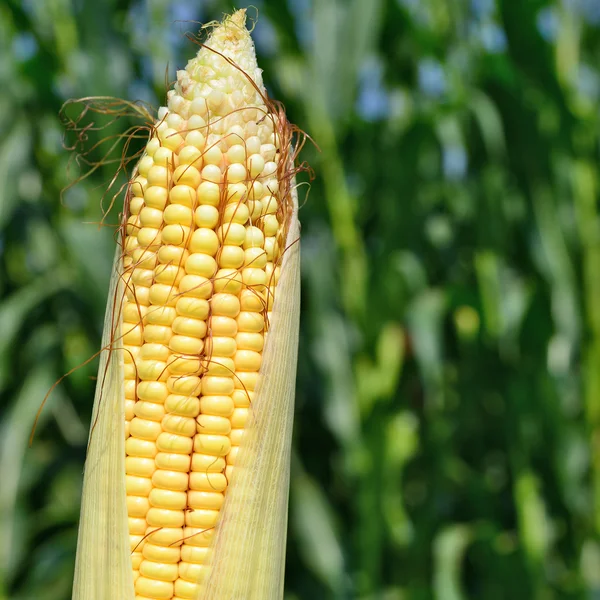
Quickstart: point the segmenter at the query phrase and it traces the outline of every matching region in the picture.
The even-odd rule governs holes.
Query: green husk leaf
[[[72,600],[133,600],[134,592],[129,543],[125,480],[125,408],[124,401],[123,352],[118,349],[122,314],[119,308],[123,295],[121,248],[119,244],[115,257],[105,318],[97,386],[95,395],[85,468]]]

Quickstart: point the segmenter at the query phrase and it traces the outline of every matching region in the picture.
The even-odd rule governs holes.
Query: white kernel
[[[194,217],[195,222],[198,227],[202,228],[204,227],[214,229],[218,223],[219,217],[219,212],[216,207],[208,204],[205,204],[198,206],[195,212]]]
[[[223,214],[223,223],[232,222],[244,224],[248,221],[249,216],[249,212],[248,208],[245,204],[241,204],[229,203],[225,208]]]
[[[245,239],[243,243],[243,248],[246,249],[254,247],[263,247],[265,242],[265,238],[263,232],[258,228],[254,226],[249,226],[245,232]]]
[[[209,94],[206,100],[209,110],[214,111],[218,110],[225,98],[225,95],[220,90],[213,89]]]
[[[246,140],[245,147],[246,145],[246,150],[249,155],[256,154],[260,153],[261,143],[260,139],[257,135],[252,135]],[[248,133],[248,128],[250,124],[246,125],[246,130]]]
[[[158,138],[154,137],[152,137],[148,142],[146,146],[146,154],[150,156],[153,156],[156,151],[160,146],[160,142]]]
[[[202,117],[206,115],[208,111],[208,107],[206,99],[202,97],[198,97],[191,101],[189,111],[192,116],[188,121],[188,125],[194,115]]]
[[[246,203],[250,212],[250,218],[255,221],[262,215],[263,211],[263,203],[259,200],[250,200]]]
[[[272,177],[276,176],[277,172],[277,165],[274,161],[269,161],[264,164],[264,168],[261,172],[261,177]]]
[[[246,151],[243,145],[236,143],[230,147],[226,154],[227,158],[231,164],[236,163],[245,163],[246,159]]]
[[[233,125],[229,130],[226,137],[227,143],[230,147],[236,144],[242,144],[244,140],[245,135],[244,130],[240,125]]]
[[[214,206],[218,206],[220,202],[221,192],[219,185],[217,183],[209,181],[203,181],[198,188],[197,196],[198,198],[198,202],[202,205],[204,204]]]
[[[204,151],[203,157],[205,165],[220,165],[222,158],[222,154],[220,149],[217,145],[213,145]]]
[[[242,112],[242,118],[247,122],[252,122],[256,121],[258,114],[258,113],[257,109],[253,107],[245,108]]]
[[[247,178],[247,174],[246,167],[242,164],[237,163],[233,163],[227,168],[226,177],[228,183],[238,183],[243,181]]]
[[[279,184],[277,178],[270,178],[265,181],[264,186],[268,192],[269,193],[273,195],[276,195],[279,191]]]
[[[275,214],[267,214],[263,219],[263,227],[264,235],[267,237],[275,236],[277,234],[279,227],[279,223]]]
[[[153,158],[154,164],[166,167],[168,167],[174,164],[174,155],[173,151],[163,146],[156,150]]]
[[[207,164],[202,170],[201,174],[203,180],[215,183],[220,183],[222,180],[222,173],[220,169],[217,165],[213,164]]]
[[[254,154],[249,157],[248,162],[248,169],[252,178],[258,177],[264,169],[265,163],[263,157],[259,154]]]
[[[178,156],[180,164],[190,164],[197,168],[201,168],[202,152],[194,145],[187,145],[181,149]],[[186,145],[188,142],[186,138]]]
[[[266,161],[273,161],[275,157],[276,153],[276,147],[272,144],[262,144],[261,147],[260,152]]]
[[[264,186],[258,181],[253,181],[249,189],[248,197],[253,200],[259,200],[264,196],[265,190]]]
[[[186,139],[186,145],[193,146],[197,148],[201,151],[205,148],[205,138],[203,134],[198,130],[192,130],[187,132]]]
[[[258,130],[258,126],[256,122],[252,120],[248,120],[248,121],[245,128],[247,137],[257,136]],[[254,151],[250,152],[254,154]],[[255,151],[258,152],[258,150]]]
[[[180,130],[183,124],[184,120],[180,115],[175,112],[171,112],[167,117],[166,121],[169,128],[174,129],[178,131]],[[173,105],[173,103],[178,104],[174,100],[175,96],[171,101],[174,110],[177,110],[176,106]],[[178,97],[182,100],[184,98]],[[181,104],[181,102],[178,103]]]
[[[154,164],[153,158],[148,155],[144,155],[140,160],[138,164],[138,171],[142,176],[147,177],[148,173],[150,169]]]
[[[243,183],[234,183],[227,186],[227,194],[226,198],[228,203],[238,203],[243,200],[247,192],[247,186]]]
[[[276,214],[278,206],[278,202],[275,196],[271,195],[263,196],[262,203],[262,208],[263,206],[262,214]]]

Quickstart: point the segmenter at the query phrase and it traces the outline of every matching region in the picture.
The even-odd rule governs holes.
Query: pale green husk
[[[123,269],[120,246],[118,246],[114,262],[105,319],[97,387],[92,415],[84,477],[73,590],[73,600],[133,600],[134,592],[131,563],[125,488],[125,406],[124,402],[123,351],[118,350],[122,316],[119,307],[123,297],[124,287],[121,276]]]
[[[293,209],[270,326],[266,341],[259,385],[251,409],[249,423],[241,443],[239,462],[233,473],[214,539],[214,557],[209,577],[197,600],[276,600],[283,597],[283,587],[289,487],[290,450],[293,417],[300,306],[300,271],[299,228],[296,191],[292,185]],[[73,600],[134,600],[126,506],[125,469],[123,353],[118,347],[123,287],[119,274],[123,272],[119,248],[114,265],[102,345],[113,350],[102,352],[85,470],[73,593]]]

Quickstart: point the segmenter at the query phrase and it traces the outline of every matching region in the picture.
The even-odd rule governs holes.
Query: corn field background
[[[253,0],[259,16],[254,35],[269,93],[286,104],[290,119],[312,135],[321,152],[308,145],[303,155],[318,175],[309,188],[303,184],[303,304],[285,600],[411,600],[600,599],[600,145],[600,2],[589,0]],[[196,50],[184,34],[234,8],[217,0],[3,0],[0,13],[0,599],[65,600],[70,597],[84,456],[97,366],[95,360],[73,373],[52,394],[41,416],[32,448],[27,447],[34,417],[47,390],[63,374],[90,358],[99,348],[115,229],[98,227],[101,195],[115,168],[109,164],[59,197],[71,179],[58,111],[67,98],[96,95],[145,100],[157,108],[164,100],[165,84]],[[112,131],[123,131],[134,122],[123,121]]]

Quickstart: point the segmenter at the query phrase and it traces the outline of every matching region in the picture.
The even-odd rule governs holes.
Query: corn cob
[[[282,111],[267,100],[250,35],[245,26],[245,11],[240,10],[215,27],[206,44],[177,76],[177,81],[158,117],[128,189],[105,322],[105,347],[101,362],[86,464],[73,597],[78,600],[274,599],[282,597],[291,429],[299,315],[299,236],[290,127]]]

